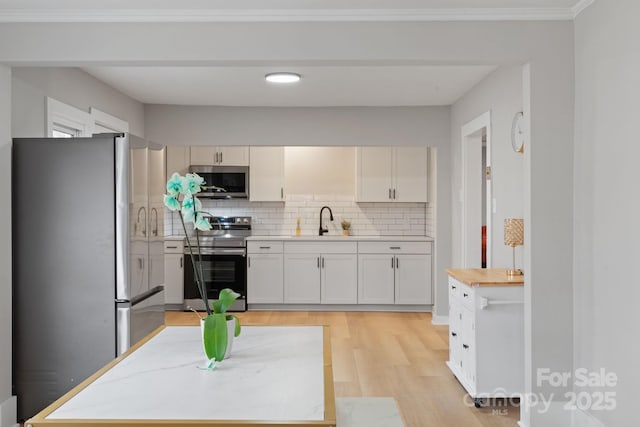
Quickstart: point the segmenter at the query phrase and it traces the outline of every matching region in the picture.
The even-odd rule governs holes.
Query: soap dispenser
[[[300,217],[297,217],[297,223],[295,231],[295,235],[297,236],[301,236],[301,230],[300,221]]]

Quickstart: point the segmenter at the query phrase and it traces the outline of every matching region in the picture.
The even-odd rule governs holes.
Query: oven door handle
[[[194,250],[194,255],[200,254],[203,255],[235,255],[246,256],[246,248],[200,248],[200,251]]]

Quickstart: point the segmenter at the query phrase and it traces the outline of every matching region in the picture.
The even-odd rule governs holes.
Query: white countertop
[[[268,240],[273,241],[353,241],[415,241],[422,242],[435,240],[431,237],[425,236],[358,236],[326,235],[322,236],[316,235],[288,236],[274,236],[272,235],[266,236],[253,235],[245,239],[249,241],[255,240],[264,241]]]
[[[211,371],[197,369],[205,360],[200,335],[200,327],[167,327],[48,416],[47,419],[66,419],[197,420],[297,420],[304,421],[324,419],[324,385],[323,328],[318,326],[269,327],[265,326],[243,327],[241,335],[234,342],[231,357],[220,363]]]

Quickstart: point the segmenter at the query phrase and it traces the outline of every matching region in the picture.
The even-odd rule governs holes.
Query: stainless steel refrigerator
[[[159,326],[164,323],[164,299],[163,208],[165,148],[126,134],[102,134],[89,138],[34,138],[13,140],[12,168],[13,290],[13,394],[17,395],[19,419],[23,420],[34,415]]]

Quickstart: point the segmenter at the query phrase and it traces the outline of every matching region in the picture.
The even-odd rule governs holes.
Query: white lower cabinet
[[[321,283],[320,302],[323,304],[357,304],[357,254],[321,254]]]
[[[283,246],[282,242],[267,241],[253,241],[248,242],[247,279],[247,304],[262,304],[266,303],[275,304],[281,304],[284,302],[283,287]]]
[[[165,259],[164,260],[165,298],[165,304],[177,304],[182,305],[184,301],[183,282],[184,284],[184,268],[183,241],[167,240],[164,244]]]
[[[289,253],[284,255],[284,303],[297,303],[320,304],[320,258],[319,254],[294,253]]]
[[[430,254],[407,254],[405,255],[396,255],[395,264],[395,304],[432,304],[431,270],[432,263]]]
[[[380,304],[417,305],[432,304],[432,275],[431,242],[401,242],[387,241],[385,242],[359,242],[358,255],[358,304]]]
[[[358,303],[363,304],[394,304],[394,280],[395,282],[394,256],[390,255],[374,254],[359,254],[358,259],[358,275]]]
[[[357,304],[357,246],[356,242],[284,242],[284,303],[312,304]]]
[[[339,305],[347,306],[361,304],[385,306],[422,306],[432,304],[432,262],[431,255],[432,241],[375,241],[368,239],[364,242],[349,238],[343,240],[301,239],[277,239],[269,240],[265,236],[264,240],[251,239],[247,243],[248,260],[247,301],[251,305],[272,304]]]
[[[469,286],[450,276],[449,281],[449,357],[448,366],[479,407],[481,398],[519,396],[524,390],[524,357],[523,286]]]

